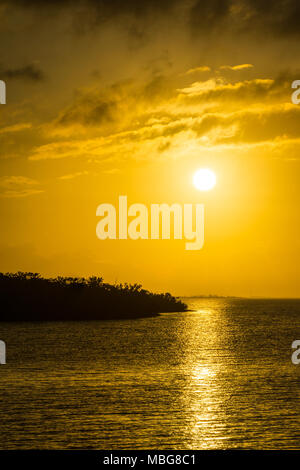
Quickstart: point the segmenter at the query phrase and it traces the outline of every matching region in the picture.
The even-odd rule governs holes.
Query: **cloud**
[[[0,178],[0,197],[7,198],[11,198],[26,197],[32,195],[38,194],[44,192],[44,191],[35,187],[39,185],[37,181],[27,177],[21,176],[4,176]]]
[[[22,190],[8,190],[2,193],[0,193],[0,197],[5,198],[20,198],[27,197],[32,195],[36,195],[45,192],[42,190],[28,189],[24,189]]]
[[[77,30],[81,32],[90,32],[92,27],[96,27],[112,20],[115,22],[120,19],[124,19],[123,23],[141,40],[141,35],[146,33],[140,22],[148,21],[148,25],[152,30],[154,19],[165,17],[168,21],[171,16],[175,23],[185,17],[187,26],[194,35],[223,34],[229,31],[231,35],[248,33],[265,35],[270,34],[277,37],[288,36],[299,36],[300,32],[299,23],[300,5],[298,0],[241,0],[193,0],[185,3],[180,0],[166,0],[162,1],[152,0],[72,0],[47,0],[43,1],[37,0],[13,0],[6,2],[7,6],[12,5],[41,14],[49,12],[53,15],[66,15],[65,8],[73,17],[73,22]]]
[[[248,33],[257,34],[271,34],[276,37],[285,36],[299,36],[300,32],[299,23],[300,5],[298,0],[278,0],[275,2],[271,0],[232,0],[198,0],[192,4],[190,11],[190,25],[194,34],[211,32],[230,31],[231,35]]]
[[[198,73],[210,72],[211,70],[212,69],[208,66],[200,66],[198,67],[192,68],[185,72],[185,75],[189,75],[193,74]]]
[[[15,68],[6,68],[0,65],[0,74],[3,79],[20,80],[26,80],[34,82],[38,82],[44,80],[45,78],[43,71],[34,64],[29,64],[24,66]]]
[[[220,70],[227,70],[238,71],[252,68],[255,67],[251,64],[241,64],[239,65],[232,66],[228,65],[224,65],[220,66]]]
[[[21,124],[16,124],[8,126],[5,127],[0,129],[0,134],[4,134],[17,132],[32,128],[32,124],[30,123],[19,123]]]
[[[299,139],[300,109],[292,105],[287,104],[242,111],[238,111],[231,113],[213,113],[205,115],[203,118],[194,120],[191,127],[198,137],[206,136],[210,145],[229,143],[235,143],[244,144],[286,140]]]
[[[79,171],[81,172],[77,172],[70,174],[63,175],[58,178],[58,179],[63,180],[70,180],[84,175],[88,175],[90,173],[87,171]]]
[[[217,79],[213,78],[208,80],[195,82],[186,87],[177,90],[180,94],[191,95],[198,95],[209,90],[215,90],[219,85],[223,86],[224,83],[222,79]]]
[[[28,160],[37,161],[70,158],[80,158],[87,162],[96,161],[116,163],[130,159],[155,158],[161,154],[165,156],[175,154],[175,148],[180,155],[180,146],[191,140],[202,146],[208,148],[214,145],[234,144],[238,145],[278,139],[296,138],[300,122],[300,113],[290,102],[290,74],[285,72],[274,78],[269,78],[238,81],[229,81],[219,75],[206,81],[197,81],[180,88],[175,87],[178,82],[157,75],[143,84],[130,80],[114,84],[109,87],[77,90],[72,103],[60,112],[58,116],[51,124],[44,128],[44,142],[32,149]],[[79,173],[61,176],[60,179],[67,180],[83,174]]]
[[[230,101],[233,103],[237,101],[252,102],[252,103],[259,102],[268,98],[277,99],[280,95],[287,96],[287,92],[290,93],[290,84],[286,82],[282,83],[282,80],[279,81],[275,79],[257,79],[234,82],[227,82],[222,79],[212,79],[202,82],[195,82],[189,86],[178,90],[179,92],[179,100],[184,103],[189,104],[196,104],[214,102],[226,102]]]
[[[192,4],[189,17],[191,27],[194,33],[201,32],[209,30],[213,30],[217,26],[218,26],[226,19],[231,15],[231,0],[198,0]]]
[[[4,146],[3,152],[22,155],[32,162],[42,162],[35,165],[44,165],[43,161],[63,159],[81,159],[82,167],[76,172],[56,177],[62,181],[82,176],[88,171],[91,176],[90,163],[109,163],[114,168],[122,168],[122,164],[132,159],[140,159],[167,158],[171,156],[183,155],[190,142],[203,148],[208,148],[219,145],[247,145],[275,139],[296,139],[300,123],[298,109],[293,108],[290,101],[292,72],[286,71],[276,77],[256,78],[249,80],[235,80],[234,74],[227,78],[218,72],[215,77],[207,80],[192,81],[191,75],[173,74],[166,76],[155,74],[148,76],[148,80],[139,78],[116,82],[104,87],[99,85],[76,90],[68,105],[64,106],[50,122],[27,128],[27,122],[4,128],[1,136]],[[25,129],[24,143],[20,138],[14,139],[8,134]]]
[[[47,0],[43,1],[37,0],[12,0],[11,4],[17,7],[32,11],[40,16],[44,15],[55,16],[67,16],[71,19],[73,26],[73,31],[80,33],[88,33],[99,27],[110,22],[115,23],[121,23],[127,30],[130,36],[139,42],[144,40],[146,33],[145,26],[146,22],[152,28],[153,21],[169,14],[173,14],[177,7],[181,7],[181,0],[166,0],[162,1],[152,0],[81,0]]]
[[[122,164],[130,159],[148,159],[157,158],[163,152],[166,157],[173,155],[177,157],[185,153],[191,144],[199,148],[221,147],[227,145],[244,147],[259,145],[263,142],[268,143],[272,142],[277,145],[285,141],[299,140],[298,133],[300,122],[300,109],[290,104],[278,104],[266,106],[262,105],[244,110],[216,112],[204,111],[200,116],[198,113],[174,114],[172,120],[150,121],[146,125],[139,127],[133,131],[114,134],[106,137],[64,141],[38,147],[30,159],[34,161],[63,158],[83,158],[89,161],[97,161]],[[81,175],[81,173],[67,175],[60,179],[67,179]]]
[[[61,111],[53,124],[53,132],[60,132],[64,128],[80,127],[85,128],[96,128],[98,133],[106,133],[113,129],[115,133],[125,129],[135,120],[143,114],[146,114],[146,110],[162,103],[171,96],[174,91],[170,85],[170,81],[161,75],[155,75],[143,83],[136,82],[132,80],[125,80],[115,83],[105,88],[98,87],[90,89],[85,89],[77,90],[71,104]]]
[[[124,81],[110,86],[106,89],[97,88],[77,90],[75,94],[73,102],[67,107],[61,111],[55,122],[55,125],[64,127],[71,126],[75,124],[85,126],[107,126],[119,120],[122,113],[124,114],[124,105],[128,103],[128,97],[131,85],[130,81]]]
[[[6,176],[0,178],[0,187],[3,188],[9,188],[13,186],[17,186],[19,185],[26,186],[30,186],[38,184],[38,182],[30,178],[22,176]]]
[[[78,7],[82,9],[91,9],[98,14],[100,18],[104,21],[111,17],[115,17],[116,15],[131,14],[140,17],[152,13],[158,13],[167,12],[180,2],[177,0],[164,0],[164,2],[157,2],[157,0],[143,0],[143,3],[138,0],[128,0],[125,2],[121,0],[46,0],[42,1],[38,0],[11,0],[15,5],[29,8],[48,9],[56,10],[58,13],[61,8],[72,6],[73,8]]]

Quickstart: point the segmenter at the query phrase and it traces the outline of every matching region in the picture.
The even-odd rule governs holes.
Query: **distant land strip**
[[[0,317],[0,322],[21,321],[88,321],[138,318],[158,315],[160,313],[187,311],[187,305],[169,293],[153,293],[144,289],[138,284],[110,284],[103,282],[103,278],[94,276],[89,278],[69,277],[43,278],[39,273],[23,272],[15,273],[0,273],[0,291],[2,307]]]

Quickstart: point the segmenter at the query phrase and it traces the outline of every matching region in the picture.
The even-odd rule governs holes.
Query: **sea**
[[[300,338],[300,300],[282,299],[190,298],[184,299],[191,311],[163,314],[155,317],[113,321],[73,322],[0,323],[0,339],[6,342],[6,364],[0,365],[0,449],[146,449],[167,450],[226,449],[300,449],[300,366],[292,363],[292,343]]]

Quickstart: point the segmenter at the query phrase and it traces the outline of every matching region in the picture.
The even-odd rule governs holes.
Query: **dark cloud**
[[[117,101],[105,101],[100,98],[92,104],[91,102],[87,102],[83,99],[76,103],[75,105],[71,106],[66,110],[62,112],[58,120],[58,125],[70,125],[75,123],[79,123],[83,125],[89,126],[93,126],[110,123],[114,121],[114,117],[117,111]]]
[[[131,17],[140,21],[157,17],[167,14],[168,22],[175,22],[182,17],[183,8],[186,12],[189,27],[194,34],[213,32],[221,33],[230,32],[250,32],[255,33],[260,32],[266,35],[287,36],[300,34],[299,18],[300,10],[300,0],[193,0],[185,3],[180,0],[74,0],[13,0],[9,3],[28,9],[33,9],[39,12],[44,10],[59,13],[66,7],[73,10],[75,19],[76,28],[87,31],[87,24],[97,25],[110,20],[115,20],[123,16]],[[142,36],[142,30],[132,25],[128,25],[134,35]]]
[[[220,26],[224,20],[228,18],[231,15],[230,10],[232,2],[231,0],[207,0],[202,1],[200,0],[195,2],[190,11],[190,23],[193,31],[197,33],[202,31],[213,30],[216,26]]]
[[[0,67],[0,74],[2,79],[16,79],[27,80],[36,82],[44,80],[45,77],[43,71],[34,64],[30,64],[17,68],[10,68]]]
[[[130,81],[125,81],[123,82],[115,83],[106,89],[76,90],[73,103],[61,112],[57,120],[57,125],[68,126],[75,124],[80,124],[86,126],[91,126],[106,125],[115,123],[122,113],[122,102],[124,104],[130,89]]]
[[[157,13],[159,14],[168,11],[178,4],[180,0],[166,0],[162,1],[156,0],[125,0],[51,0],[14,0],[11,2],[18,6],[29,8],[51,9],[59,11],[62,8],[71,6],[74,10],[81,9],[92,9],[98,14],[98,19],[106,20],[117,15],[128,14],[138,17],[142,17],[151,13]]]
[[[211,132],[219,131],[214,138],[214,144],[231,143],[252,143],[252,144],[270,141],[271,142],[276,140],[299,139],[300,109],[296,107],[291,109],[280,107],[276,107],[262,111],[250,110],[221,115],[215,114],[206,115],[201,119],[195,121],[191,127],[198,137],[205,136]],[[226,129],[233,130],[227,134]]]
[[[280,35],[282,34],[287,35],[299,34],[300,32],[299,18],[300,10],[300,4],[298,0],[280,0],[275,2],[272,0],[264,0],[263,2],[259,0],[248,0],[248,5],[251,15],[249,19],[249,24],[253,19],[263,27],[264,25],[274,33]]]
[[[300,34],[299,16],[300,12],[300,2],[297,0],[236,0],[197,0],[191,9],[190,14],[190,24],[193,32],[224,30],[235,32],[251,32],[253,33],[262,32],[266,35],[278,36],[283,35],[287,36]]]
[[[162,103],[173,95],[174,87],[169,86],[171,82],[161,75],[155,75],[142,85],[132,80],[126,80],[114,83],[109,87],[105,89],[77,90],[74,97],[73,103],[61,112],[56,122],[58,125],[67,126],[74,124],[79,124],[85,126],[103,126],[112,124],[116,126],[122,122],[124,118],[132,120],[136,120],[136,115],[140,112],[139,107],[143,109],[147,106]]]
[[[271,102],[275,100],[290,100],[291,90],[291,85],[294,75],[288,71],[280,73],[275,79],[256,79],[232,82],[218,81],[212,81],[211,87],[205,87],[210,82],[195,82],[191,87],[180,89],[179,101],[189,105],[201,104],[210,102],[235,103],[241,102],[245,103],[258,103]]]

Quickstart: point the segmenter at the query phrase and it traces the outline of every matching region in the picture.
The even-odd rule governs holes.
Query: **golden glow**
[[[230,41],[222,34],[222,49],[218,39],[213,38],[208,50],[204,27],[202,41],[198,41],[177,24],[163,32],[162,23],[148,31],[151,41],[140,41],[139,35],[121,33],[119,21],[109,21],[107,25],[77,38],[77,46],[70,54],[70,16],[65,13],[58,22],[56,15],[42,15],[33,19],[32,33],[17,23],[13,3],[9,13],[5,10],[1,80],[10,75],[7,105],[0,105],[0,155],[2,168],[0,176],[0,214],[2,225],[0,236],[0,271],[34,271],[45,275],[102,276],[108,282],[124,282],[141,283],[145,288],[180,295],[211,294],[263,297],[298,297],[300,272],[299,212],[300,136],[300,106],[291,102],[291,82],[298,78],[293,58],[297,52],[298,41],[289,36],[290,54],[284,54],[283,75],[277,70],[286,42],[278,43],[270,55],[271,41],[259,48],[245,36],[245,43],[233,40],[233,30],[229,31]],[[140,203],[150,208],[151,204],[205,204],[205,233],[203,250],[185,251],[184,240],[99,240],[96,236],[96,208],[104,202],[116,206],[120,195],[126,195],[129,205]],[[4,46],[11,30],[16,28],[14,64]],[[199,168],[215,172],[216,186],[211,185],[194,174]],[[30,43],[29,68],[23,62],[25,45]],[[14,74],[9,71],[13,65],[22,67]]]
[[[207,191],[213,189],[216,183],[216,176],[214,172],[212,170],[205,168],[206,169],[201,169],[197,170],[193,177],[193,181],[194,185],[198,190],[203,191]]]

